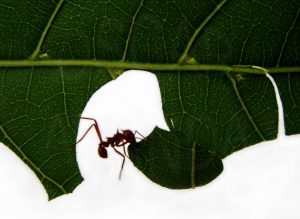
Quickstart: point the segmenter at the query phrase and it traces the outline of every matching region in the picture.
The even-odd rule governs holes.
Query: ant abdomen
[[[98,153],[101,158],[107,158],[108,157],[106,148],[99,146],[98,149]]]

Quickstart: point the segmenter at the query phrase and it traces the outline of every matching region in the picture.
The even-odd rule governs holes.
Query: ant
[[[101,158],[106,158],[108,157],[107,150],[106,148],[110,146],[114,149],[116,153],[123,157],[123,159],[119,175],[119,179],[121,179],[121,176],[123,169],[125,161],[125,156],[128,157],[126,153],[125,146],[128,143],[134,145],[137,143],[135,135],[138,134],[143,138],[138,138],[140,139],[144,139],[144,136],[142,135],[137,131],[134,132],[134,133],[130,130],[121,130],[121,132],[120,133],[118,129],[117,132],[113,137],[108,137],[106,142],[103,140],[101,135],[99,126],[96,120],[92,118],[86,117],[81,117],[81,119],[89,120],[93,121],[93,123],[87,130],[84,134],[76,143],[77,144],[82,141],[90,130],[94,127],[95,129],[100,142],[99,145],[98,149],[98,153]],[[116,147],[123,147],[124,154],[123,154],[116,149]]]

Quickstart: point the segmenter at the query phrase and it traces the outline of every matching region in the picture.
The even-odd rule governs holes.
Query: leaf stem
[[[239,73],[254,74],[265,75],[265,70],[270,74],[300,72],[300,66],[284,67],[259,68],[248,65],[243,66],[241,65],[236,66],[208,64],[170,64],[150,63],[128,62],[118,61],[96,60],[0,60],[0,67],[35,67],[42,66],[46,67],[61,66],[67,66],[94,67],[106,68],[127,69],[147,70],[152,71],[224,71],[234,73]]]

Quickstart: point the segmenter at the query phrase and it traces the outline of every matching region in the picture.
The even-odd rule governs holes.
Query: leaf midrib
[[[130,41],[133,27],[137,16],[145,0],[141,0],[141,1],[133,16],[131,25],[129,30],[125,47],[123,53],[123,57],[121,61],[96,60],[57,60],[53,59],[49,60],[36,60],[37,56],[40,52],[41,47],[45,41],[47,36],[54,21],[62,7],[64,0],[60,0],[57,4],[43,31],[35,49],[28,59],[24,60],[0,60],[0,67],[26,67],[45,66],[49,67],[56,66],[80,66],[101,67],[109,69],[133,69],[142,70],[165,71],[206,71],[231,72],[253,74],[260,74],[265,75],[265,72],[250,66],[235,66],[212,64],[208,65],[202,64],[196,64],[192,65],[183,63],[196,39],[206,26],[221,9],[228,0],[223,0],[218,4],[215,3],[216,6],[203,22],[202,21],[189,40],[177,63],[171,64],[146,63],[134,62],[127,62],[125,59]],[[276,66],[271,68],[262,67],[270,74],[292,72],[300,72],[300,66],[282,67]],[[115,78],[111,75],[113,80]],[[299,9],[296,18],[299,13]]]
[[[151,63],[114,61],[104,60],[62,60],[58,59],[58,60],[53,59],[51,60],[0,60],[0,67],[10,68],[21,67],[61,67],[70,66],[74,67],[78,66],[83,67],[96,67],[100,68],[121,69],[134,69],[138,70],[161,71],[195,71],[200,73],[206,71],[223,72],[239,73],[263,75],[267,73],[271,74],[292,73],[300,73],[300,66],[294,66],[272,67],[263,67],[248,65],[230,65],[208,64],[180,64],[176,63],[172,64]]]

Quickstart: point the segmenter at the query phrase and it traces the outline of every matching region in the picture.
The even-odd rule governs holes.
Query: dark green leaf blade
[[[168,74],[164,73],[158,74],[164,105],[164,111],[167,122],[171,130],[179,130],[185,133],[188,138],[196,142],[207,150],[212,151],[223,158],[235,151],[259,142],[276,138],[278,126],[278,114],[277,105],[273,88],[270,81],[266,77],[247,75],[241,75],[239,80],[234,80],[235,88],[232,81],[225,75],[210,72],[199,74],[185,72],[179,73],[175,77],[173,73]]]
[[[223,75],[211,73],[199,74],[183,72],[169,74],[162,72],[158,74],[164,105],[164,111],[169,127],[173,130],[179,130],[186,134],[190,139],[207,150],[212,151],[222,158],[227,156],[235,151],[260,142],[276,138],[278,126],[278,113],[274,90],[270,81],[266,78],[258,76],[240,75],[233,75],[231,79],[226,77],[226,71]],[[296,5],[272,4],[272,9],[268,8],[270,2],[254,2],[228,1],[225,5],[223,0],[216,5],[224,7],[217,13],[210,13],[215,17],[203,26],[205,19],[199,26],[199,36],[190,39],[195,41],[187,46],[186,58],[196,63],[225,63],[268,66],[275,66],[281,64],[287,66],[292,66],[300,63],[299,59],[292,61],[284,61],[289,54],[294,51],[293,47],[284,45],[295,44],[299,46],[299,40],[293,37],[294,32],[299,34],[298,25],[299,4],[292,2]],[[157,136],[156,142],[161,142],[161,138]],[[284,11],[289,11],[289,14],[284,14]],[[277,19],[279,13],[281,20]],[[271,20],[276,18],[276,23]],[[163,169],[157,165],[156,168]]]
[[[276,138],[278,126],[278,113],[274,91],[271,83],[266,77],[247,75],[240,76],[239,80],[233,82],[224,74],[215,73],[197,74],[185,72],[179,73],[175,78],[174,73],[164,73],[158,74],[162,93],[163,105],[165,116],[171,132],[156,129],[148,138],[141,143],[129,146],[130,157],[136,167],[142,171],[153,181],[161,185],[171,188],[186,188],[203,185],[214,179],[223,171],[221,159],[236,151],[259,142]],[[203,157],[196,159],[193,165],[192,148],[194,142],[196,154]],[[191,170],[196,178],[191,181]],[[241,97],[241,103],[237,95]],[[194,165],[194,170],[190,168]]]
[[[110,75],[104,69],[82,68],[59,68],[42,68],[26,69],[24,68],[15,70],[9,69],[0,69],[1,86],[0,99],[1,106],[0,113],[0,140],[11,148],[24,162],[28,164],[37,175],[47,190],[50,199],[72,191],[82,180],[75,157],[75,146],[78,122],[82,111],[86,103],[92,94],[102,85],[111,80]]]
[[[156,128],[148,138],[139,143],[130,145],[128,149],[130,157],[133,161],[136,167],[145,173],[145,175],[155,182],[163,186],[174,189],[185,189],[207,184],[219,175],[223,169],[222,161],[215,153],[208,151],[190,140],[180,132],[175,131],[171,132],[166,131]],[[156,140],[160,138],[160,142]]]
[[[225,71],[223,77],[220,73],[216,74],[211,72],[204,74],[199,74],[183,72],[168,74],[164,72],[158,73],[164,106],[164,111],[169,127],[174,131],[179,130],[203,148],[216,154],[221,158],[225,157],[235,151],[260,142],[276,138],[278,126],[278,113],[274,90],[270,82],[267,78],[259,76],[237,75],[227,78]],[[211,12],[207,19],[200,22],[198,35],[191,38],[180,60],[184,61],[184,56],[195,63],[220,63],[241,64],[263,66],[277,66],[281,65],[290,66],[299,64],[300,60],[288,61],[286,57],[295,49],[289,45],[295,44],[299,47],[299,40],[294,37],[295,33],[299,33],[298,25],[299,3],[293,2],[293,4],[273,3],[266,1],[262,2],[220,1],[215,7],[218,13]],[[147,168],[143,170],[152,180],[157,178]],[[155,135],[157,143],[163,141],[160,136]],[[169,176],[168,180],[177,182],[176,177]],[[163,162],[160,166],[156,164],[153,168],[163,169]],[[133,163],[137,159],[135,155]],[[165,182],[161,179],[160,184]],[[211,20],[205,23],[210,17]],[[286,10],[290,14],[285,14]]]
[[[192,63],[238,65],[256,65],[264,67],[300,66],[299,20],[300,1],[283,1],[203,0],[181,1],[135,0],[127,2],[116,0],[107,1],[63,0],[37,0],[21,2],[17,0],[0,0],[0,56],[2,60],[13,60],[30,58],[34,60],[53,59],[96,59],[159,63]],[[31,166],[42,181],[43,177],[35,166],[42,165],[40,160],[46,161],[57,153],[61,154],[60,158],[52,164],[46,163],[43,169],[59,186],[63,186],[67,179],[71,179],[65,186],[66,192],[70,191],[80,182],[73,152],[60,153],[66,144],[74,144],[80,111],[93,92],[112,78],[105,69],[43,67],[45,68],[7,69],[1,68],[1,86],[0,107],[1,140],[7,144],[24,159],[23,153],[36,163]],[[229,72],[157,72],[163,96],[165,116],[172,132],[167,135],[178,141],[175,133],[182,132],[188,139],[179,145],[192,145],[207,154],[207,159],[214,157],[222,158],[239,149],[266,140],[275,139],[277,132],[278,117],[274,93],[271,84],[264,76],[234,75]],[[299,127],[291,121],[298,121],[298,99],[287,93],[291,91],[297,92],[297,81],[292,83],[292,89],[287,88],[289,75],[278,76],[277,81],[282,81],[280,86],[286,112],[293,110],[293,114],[286,114],[287,133],[300,133]],[[49,182],[43,181],[51,198],[63,193]],[[148,150],[149,145],[131,157],[134,163],[142,162],[143,150]],[[167,161],[154,166],[158,175],[164,174]],[[162,140],[157,130],[151,137],[154,147]],[[68,172],[61,171],[60,160],[71,165]],[[65,72],[64,81],[70,80],[63,88],[59,75],[60,69]],[[202,179],[212,179],[218,175],[219,171],[212,171],[211,177],[208,171],[203,172],[208,175]],[[172,186],[178,188],[189,184],[180,182],[177,178]],[[154,178],[157,183],[167,186],[166,179]],[[24,152],[17,147],[31,143],[31,147],[24,146]],[[39,132],[44,129],[48,130],[43,136],[39,136]],[[144,173],[154,180],[153,175]],[[27,100],[35,100],[34,105]],[[187,167],[194,166],[184,162]],[[64,95],[64,90],[71,90]],[[71,172],[75,175],[73,180]],[[186,162],[192,161],[185,158]]]
[[[20,59],[29,57],[34,50],[38,43],[44,30],[52,14],[56,7],[58,0],[33,0],[29,2],[16,0],[0,0],[0,45],[1,43],[0,58],[2,60],[10,59],[12,60],[16,59]]]
[[[273,76],[277,84],[281,98],[283,106],[285,123],[285,130],[287,135],[299,134],[300,132],[300,81],[299,72],[293,73],[286,72],[286,74],[279,74]],[[293,25],[292,24],[290,28],[283,47],[279,62],[278,61],[278,66],[288,66],[299,65],[300,61],[300,57],[298,54],[300,50],[299,36],[300,32],[300,9],[298,6],[298,12],[295,17]]]

